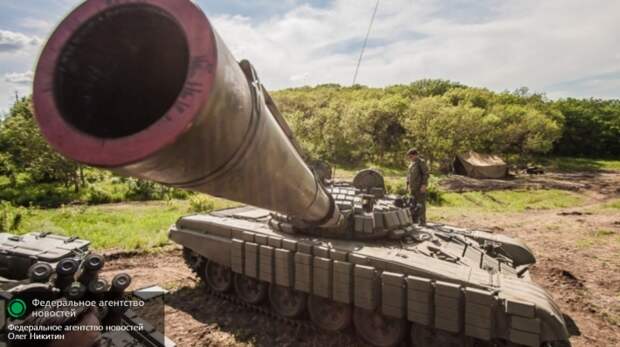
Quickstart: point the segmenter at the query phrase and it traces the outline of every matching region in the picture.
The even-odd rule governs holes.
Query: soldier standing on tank
[[[429,174],[428,168],[425,162],[418,155],[418,151],[412,148],[407,153],[408,158],[411,162],[408,168],[407,179],[407,188],[409,192],[413,197],[417,207],[414,214],[414,221],[419,223],[421,225],[426,225],[426,196]]]

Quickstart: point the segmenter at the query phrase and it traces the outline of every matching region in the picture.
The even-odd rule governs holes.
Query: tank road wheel
[[[294,289],[272,284],[269,290],[269,297],[270,303],[275,312],[276,312],[281,316],[288,318],[294,318],[298,317],[304,313],[306,308],[306,294],[295,290]]]
[[[325,331],[332,332],[337,332],[348,328],[351,322],[352,310],[350,305],[336,302],[331,300],[316,296],[309,296],[308,301],[308,311],[311,319],[317,327]]]
[[[571,347],[571,345],[570,341],[564,340],[558,340],[556,341],[546,342],[542,344],[542,347]]]
[[[407,334],[407,322],[402,319],[388,318],[379,313],[359,308],[355,308],[353,316],[353,320],[357,333],[363,340],[375,346],[384,347],[395,346],[403,340]]]
[[[205,269],[205,280],[208,286],[212,289],[217,292],[223,293],[228,291],[232,288],[233,284],[232,272],[229,268],[221,265],[212,261],[207,261]]]
[[[411,331],[411,335],[412,345],[415,347],[460,347],[464,346],[462,339],[457,336],[452,335],[446,332],[438,330],[436,331],[427,327],[415,324],[412,324]],[[470,344],[466,346],[478,346],[475,344]]]
[[[205,259],[197,253],[189,248],[185,247],[183,249],[183,257],[187,266],[197,275],[204,280],[204,267]]]
[[[239,274],[234,274],[234,285],[235,291],[238,297],[245,302],[251,304],[258,304],[262,302],[266,298],[267,294],[267,285],[255,279]]]

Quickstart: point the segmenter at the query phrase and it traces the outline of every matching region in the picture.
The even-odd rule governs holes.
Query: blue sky
[[[499,91],[512,90],[524,86],[553,98],[573,96],[582,97],[620,98],[620,2],[611,0],[523,0],[515,1],[493,0],[382,0],[358,79],[359,83],[376,86],[404,83],[423,78],[443,78]],[[251,59],[269,89],[325,83],[351,84],[359,50],[376,0],[197,0],[198,4],[205,12],[236,57]],[[0,115],[8,109],[17,91],[20,96],[30,93],[32,74],[41,46],[53,28],[80,1],[72,0],[1,0],[0,5]]]

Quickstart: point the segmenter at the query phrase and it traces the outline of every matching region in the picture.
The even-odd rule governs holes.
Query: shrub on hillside
[[[68,204],[78,200],[78,194],[74,192],[72,188],[50,183],[44,183],[34,184],[29,182],[10,187],[4,185],[0,191],[0,200],[8,201],[15,205],[27,207],[30,206],[37,206],[47,208],[54,208],[64,204]]]
[[[209,196],[201,195],[197,194],[190,197],[189,202],[191,212],[203,213],[212,211],[215,207],[215,203],[212,198],[208,197]]]
[[[387,180],[385,184],[386,186],[386,190],[388,194],[405,195],[409,194],[408,193],[405,180],[403,179],[399,179],[397,180]]]
[[[439,183],[439,179],[435,176],[430,175],[429,182],[427,188],[427,203],[435,205],[440,205],[443,201],[442,194],[444,193],[440,190]],[[405,178],[401,179],[391,179],[386,180],[386,189],[388,194],[405,195],[409,195],[407,188]]]
[[[122,200],[121,197],[116,197],[112,194],[108,192],[98,188],[94,187],[89,187],[87,191],[84,195],[83,199],[86,203],[91,205],[100,204],[110,203],[115,202],[119,202]]]
[[[17,230],[20,225],[24,215],[27,211],[27,209],[20,207],[16,207],[9,203],[5,201],[0,202],[0,232],[13,232]]]

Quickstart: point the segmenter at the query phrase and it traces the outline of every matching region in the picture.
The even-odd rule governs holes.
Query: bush
[[[405,195],[409,194],[408,193],[405,179],[394,179],[390,180],[386,180],[385,184],[386,186],[386,190],[388,194]]]
[[[430,175],[429,182],[427,188],[427,203],[435,205],[440,205],[443,201],[442,192],[439,186],[439,180],[436,176]],[[406,184],[406,180],[403,178],[399,179],[386,179],[386,189],[388,194],[405,195],[409,195]]]
[[[103,190],[96,188],[92,187],[87,190],[84,196],[84,201],[88,204],[92,205],[110,203],[115,201],[114,197],[109,193]]]
[[[174,188],[170,188],[169,193],[168,191],[167,198],[169,199],[187,200],[192,194],[190,191]]]
[[[136,201],[161,200],[165,197],[165,187],[162,186],[153,182],[137,179],[129,179],[128,186],[128,190],[125,194],[125,200]]]
[[[36,184],[31,182],[24,182],[13,187],[5,186],[0,189],[0,200],[8,201],[15,205],[27,207],[32,206],[37,206],[47,208],[54,208],[64,204],[68,204],[78,200],[78,194],[74,192],[71,188],[67,188],[61,185],[46,183],[40,183]]]
[[[443,196],[443,191],[440,190],[439,182],[439,178],[435,176],[430,176],[428,185],[427,190],[427,200],[429,204],[434,205],[441,205],[444,201]]]
[[[417,147],[432,168],[448,169],[456,154],[472,150],[483,152],[524,156],[548,153],[561,135],[564,117],[543,95],[529,93],[526,89],[510,92],[497,93],[481,88],[473,88],[442,80],[423,80],[407,85],[392,86],[387,88],[347,87],[328,85],[281,90],[272,94],[304,150],[309,156],[340,164],[358,164],[369,162],[385,165],[402,165],[405,151],[412,146]],[[611,119],[614,113],[610,106],[609,115],[608,128],[614,124]],[[617,133],[609,130],[609,138],[616,139]]]
[[[4,201],[0,203],[0,232],[12,232],[16,231],[19,227],[27,211],[28,210],[22,207],[16,207],[11,204]]]
[[[135,201],[159,200],[174,199],[186,199],[193,194],[191,192],[180,189],[173,188],[149,181],[130,178],[128,181],[128,189],[124,196],[124,200]]]
[[[620,119],[620,100],[578,99],[569,98],[556,101],[555,106],[566,117],[562,136],[555,144],[554,153],[565,156],[616,156],[620,155]]]
[[[190,211],[200,213],[204,213],[212,211],[215,207],[215,202],[210,198],[206,196],[202,195],[194,195],[189,199]]]

